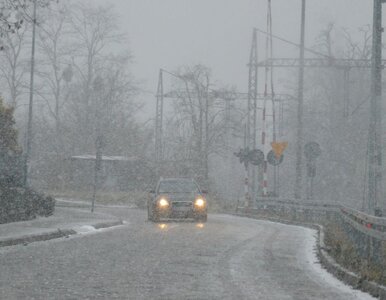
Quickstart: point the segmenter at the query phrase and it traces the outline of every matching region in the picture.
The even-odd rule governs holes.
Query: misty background
[[[89,189],[92,184],[92,165],[85,163],[98,147],[103,148],[103,155],[115,158],[116,165],[124,160],[130,170],[121,183],[118,167],[110,166],[115,179],[104,178],[105,188],[122,190],[129,189],[144,191],[154,183],[154,120],[158,75],[160,68],[185,76],[198,75],[189,84],[199,94],[204,92],[204,78],[210,78],[208,88],[224,91],[224,95],[248,92],[248,63],[253,27],[266,31],[267,1],[198,0],[128,1],[119,0],[78,1],[72,0],[39,9],[34,114],[34,130],[31,163],[32,184],[43,190]],[[343,203],[361,207],[365,188],[368,115],[369,80],[370,70],[354,69],[350,78],[350,100],[348,112],[344,110],[341,69],[306,69],[305,114],[305,141],[318,141],[323,153],[317,164],[318,171],[315,181],[315,198]],[[169,144],[166,160],[183,163],[170,163],[176,168],[167,174],[179,173],[186,169],[194,170],[192,175],[205,179],[211,190],[222,202],[234,203],[243,196],[243,167],[233,154],[243,146],[243,126],[245,122],[246,100],[234,99],[229,120],[232,125],[224,125],[224,99],[212,99],[205,108],[198,97],[197,111],[189,111],[186,97],[181,94],[176,96],[180,104],[167,99],[165,111],[165,139]],[[336,58],[370,59],[372,2],[363,0],[320,1],[308,0],[306,16],[306,47]],[[2,42],[8,45],[2,55],[0,83],[5,102],[14,107],[21,146],[25,136],[31,39],[31,25]],[[280,170],[280,196],[289,197],[293,195],[296,111],[296,100],[284,107],[283,134],[280,138],[290,143]],[[299,44],[300,35],[300,1],[272,1],[273,34]],[[274,69],[275,92],[296,96],[297,69]],[[204,135],[188,117],[205,113],[209,109],[210,125],[204,134],[212,137],[210,145],[200,145]],[[273,58],[298,58],[298,48],[274,39]],[[165,92],[186,88],[174,78],[165,78]],[[258,33],[259,60],[266,59],[264,34]],[[259,78],[259,92],[264,93],[264,75],[261,67]],[[316,57],[308,52],[305,57]]]

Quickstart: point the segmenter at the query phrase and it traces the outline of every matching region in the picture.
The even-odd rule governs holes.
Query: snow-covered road
[[[270,299],[325,299],[374,299],[366,294],[351,289],[334,278],[321,268],[317,261],[313,248],[315,244],[315,232],[311,229],[225,215],[210,215],[207,223],[177,222],[154,224],[146,221],[145,213],[139,210],[111,208],[102,210],[117,215],[128,221],[126,225],[92,234],[86,234],[71,238],[0,249],[0,299]]]

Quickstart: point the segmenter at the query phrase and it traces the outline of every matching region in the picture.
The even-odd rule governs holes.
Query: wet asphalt
[[[0,248],[0,299],[271,299],[365,299],[342,285],[333,284],[319,271],[313,251],[315,231],[309,229],[226,215],[209,215],[208,223],[196,223],[191,221],[156,223],[147,222],[146,212],[138,209],[104,208],[99,211],[120,217],[128,223],[122,226],[72,237],[5,248]]]

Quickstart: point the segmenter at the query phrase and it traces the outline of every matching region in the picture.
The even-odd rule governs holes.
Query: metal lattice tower
[[[367,59],[339,59],[330,57],[332,58],[308,58],[304,59],[304,67],[309,68],[316,68],[333,67],[338,69],[342,69],[361,68],[367,69],[371,68],[371,60]],[[274,59],[269,59],[262,61],[258,63],[258,67],[264,67],[268,66],[277,67],[290,67],[299,68],[300,64],[300,60],[296,58],[276,58]],[[382,67],[386,67],[386,60],[382,60]]]
[[[157,177],[162,174],[161,170],[162,162],[165,158],[163,136],[163,128],[164,100],[168,98],[193,98],[201,96],[194,91],[185,89],[182,90],[176,89],[165,91],[164,86],[163,77],[164,73],[175,77],[184,80],[183,78],[173,73],[163,69],[161,69],[159,73],[159,78],[156,99],[155,131],[155,160]],[[253,67],[253,76],[254,80],[251,83],[249,91],[248,93],[240,93],[234,92],[230,95],[225,90],[219,90],[209,89],[206,96],[211,99],[223,99],[225,102],[226,119],[229,123],[231,109],[230,102],[234,100],[249,101],[253,104],[249,106],[253,113],[251,119],[255,120],[254,114],[255,116],[254,110],[257,110],[257,105],[258,101],[264,101],[269,94],[262,94],[257,93],[257,40],[256,42],[256,47],[252,47],[252,54],[255,50],[256,52],[250,56],[253,58],[252,63],[249,65]],[[293,96],[285,94],[275,94],[275,102],[281,103],[294,100]],[[252,124],[253,128],[257,128],[253,120]],[[253,129],[254,135],[257,131]],[[230,141],[228,137],[228,144]]]
[[[343,108],[343,116],[346,117],[349,115],[350,96],[350,71],[353,69],[371,69],[372,65],[372,61],[368,59],[347,59],[325,58],[305,58],[304,61],[304,68],[335,68],[343,71],[343,101],[344,99]],[[299,68],[300,64],[299,59],[289,58],[278,58],[274,59],[270,59],[258,62],[258,67],[262,67],[271,66],[277,68]],[[386,60],[381,60],[381,67],[383,70],[386,66]]]
[[[258,63],[257,40],[257,32],[254,28],[253,32],[252,43],[250,54],[250,57],[248,65],[249,70],[248,93],[248,136],[250,140],[248,144],[252,148],[256,148],[256,140],[257,118],[257,107],[258,85]]]
[[[367,206],[366,208],[369,213],[373,213],[376,206],[381,204],[379,202],[381,198],[380,194],[382,189],[381,183],[382,171],[381,173],[382,164],[381,143],[380,139],[381,133],[381,111],[380,107],[382,99],[381,82],[381,72],[386,66],[386,60],[382,59],[380,54],[381,48],[375,53],[373,53],[373,59],[346,59],[324,58],[310,58],[304,59],[304,68],[335,68],[343,71],[343,89],[344,93],[343,100],[344,109],[343,113],[346,118],[349,114],[350,94],[349,82],[351,69],[372,69],[371,108],[370,117],[368,163],[368,181]],[[258,67],[270,66],[278,68],[298,68],[300,65],[300,60],[291,58],[280,58],[276,59],[271,59],[259,62]],[[381,36],[382,32],[378,29],[378,41],[374,47],[381,45]],[[381,25],[377,24],[378,28],[381,28]],[[378,15],[380,10],[376,11]]]

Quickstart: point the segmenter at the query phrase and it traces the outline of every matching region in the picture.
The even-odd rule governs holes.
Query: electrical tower
[[[272,98],[272,95],[268,94],[257,93],[257,77],[258,73],[257,54],[257,38],[254,32],[249,65],[250,71],[250,77],[248,93],[236,92],[229,93],[229,91],[209,89],[206,96],[211,99],[223,99],[225,108],[225,118],[226,124],[229,124],[231,116],[231,102],[239,100],[248,101],[248,112],[250,116],[249,122],[251,135],[250,142],[252,146],[256,146],[257,122],[257,117],[258,101],[264,102],[268,96]],[[195,91],[188,89],[176,89],[165,91],[164,84],[164,73],[182,80],[185,79],[164,69],[160,69],[158,85],[156,96],[155,133],[155,163],[158,176],[162,175],[162,163],[165,159],[163,135],[164,109],[164,100],[168,98],[195,98],[200,96]],[[286,102],[295,100],[293,96],[285,94],[275,94],[274,101],[282,106]],[[231,145],[229,132],[226,136],[227,141],[227,145]]]
[[[304,58],[304,67],[308,69],[317,68],[333,68],[343,71],[343,101],[344,99],[343,108],[343,114],[346,118],[349,114],[350,94],[349,84],[350,82],[350,73],[352,69],[371,69],[372,65],[372,60],[366,59],[350,59],[328,58]],[[287,68],[299,68],[300,64],[299,59],[289,58],[276,58],[262,61],[258,62],[258,67],[262,67]],[[386,60],[381,60],[381,67],[383,70],[386,66]]]
[[[372,69],[372,82],[370,123],[369,134],[368,157],[366,158],[368,161],[368,186],[366,198],[367,202],[366,209],[369,212],[374,213],[375,206],[380,205],[380,194],[382,190],[381,181],[382,172],[380,171],[382,167],[381,152],[382,144],[380,140],[381,130],[381,110],[380,108],[382,96],[381,91],[381,72],[386,66],[386,60],[382,59],[378,49],[377,62],[373,59],[352,59],[322,58],[304,58],[304,68],[334,68],[343,71],[343,105],[344,107],[343,114],[346,118],[349,114],[350,94],[349,82],[350,78],[350,71],[353,69]],[[258,67],[264,67],[268,66],[276,68],[300,68],[300,60],[291,58],[278,58],[265,60],[258,63]],[[381,43],[380,37],[378,37],[378,43]],[[377,43],[376,48],[380,46]],[[375,82],[379,83],[376,86]]]

